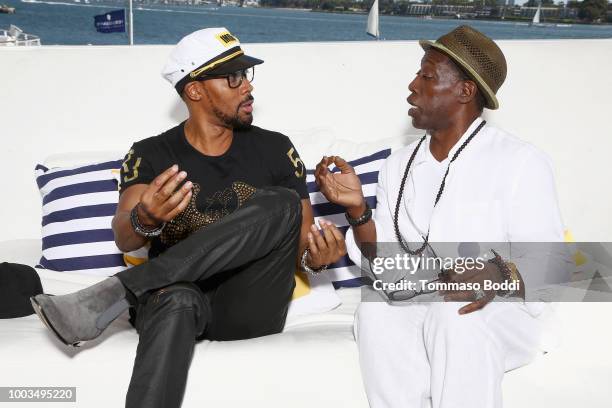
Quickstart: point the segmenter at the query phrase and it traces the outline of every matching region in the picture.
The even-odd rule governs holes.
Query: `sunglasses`
[[[198,81],[204,81],[210,79],[226,78],[229,88],[234,89],[240,87],[245,78],[249,83],[253,83],[255,72],[255,66],[236,71],[232,73],[220,75],[207,75],[205,74],[197,78]]]

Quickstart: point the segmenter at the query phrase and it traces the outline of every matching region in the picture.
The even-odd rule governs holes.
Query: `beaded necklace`
[[[413,152],[407,164],[401,183],[395,209],[394,222],[395,235],[402,248],[410,255],[420,255],[426,248],[429,242],[429,227],[423,243],[419,248],[413,251],[409,249],[408,244],[403,239],[399,230],[399,225],[398,221],[399,215],[399,211],[405,184],[408,175],[413,161],[424,140],[427,138],[425,134],[420,140]],[[445,173],[437,194],[434,205],[434,209],[443,194],[446,178],[449,172],[450,166],[457,158],[461,152],[474,137],[482,128],[487,122],[483,120],[479,125],[457,150],[451,159]]]

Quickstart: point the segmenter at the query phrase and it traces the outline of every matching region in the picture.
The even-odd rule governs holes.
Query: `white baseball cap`
[[[171,83],[180,94],[187,83],[192,81],[199,77],[204,77],[208,75],[222,75],[231,73],[263,63],[265,61],[245,55],[240,46],[239,40],[224,27],[219,28],[208,28],[196,31],[182,38],[171,53],[162,72],[162,76]]]

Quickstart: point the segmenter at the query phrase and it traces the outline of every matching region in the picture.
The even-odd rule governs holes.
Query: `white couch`
[[[139,46],[135,47],[49,47],[0,50],[1,99],[1,151],[3,235],[0,240],[0,260],[36,264],[40,255],[40,200],[33,178],[33,165],[60,153],[89,152],[92,158],[109,151],[126,151],[132,141],[156,134],[183,119],[186,113],[172,88],[158,76],[170,46]],[[267,61],[255,72],[255,124],[286,133],[292,138],[307,165],[312,166],[324,153],[342,153],[350,158],[401,138],[410,139],[416,134],[406,115],[407,85],[418,68],[421,52],[416,42],[261,44],[245,45],[246,51]],[[612,81],[605,68],[612,65],[611,40],[579,40],[571,41],[500,41],[509,63],[508,83],[500,91],[501,110],[485,113],[488,120],[537,145],[551,156],[556,167],[561,209],[567,226],[580,241],[606,241],[612,236],[612,218],[608,217],[612,193],[601,184],[612,142],[607,133]],[[247,341],[199,343],[195,351],[183,407],[218,407],[367,407],[352,330],[353,313],[359,300],[359,289],[340,289],[343,304],[333,311],[291,319],[282,334]],[[77,407],[122,407],[137,343],[136,333],[122,317],[101,339],[77,351],[59,346],[32,315],[24,318],[0,321],[0,386],[77,386]],[[564,328],[564,342],[560,349],[508,374],[504,383],[506,407],[606,407],[610,406],[609,382],[612,377],[610,303],[563,304],[560,315]],[[100,278],[40,271],[44,287],[48,292],[63,293],[91,284]]]

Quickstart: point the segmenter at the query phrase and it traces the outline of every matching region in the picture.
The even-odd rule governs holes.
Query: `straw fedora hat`
[[[424,51],[433,48],[443,53],[460,66],[477,85],[486,100],[485,107],[493,110],[499,108],[499,103],[495,95],[506,78],[507,70],[506,60],[501,50],[494,41],[470,26],[463,25],[442,36],[435,41],[421,40],[419,42]]]

